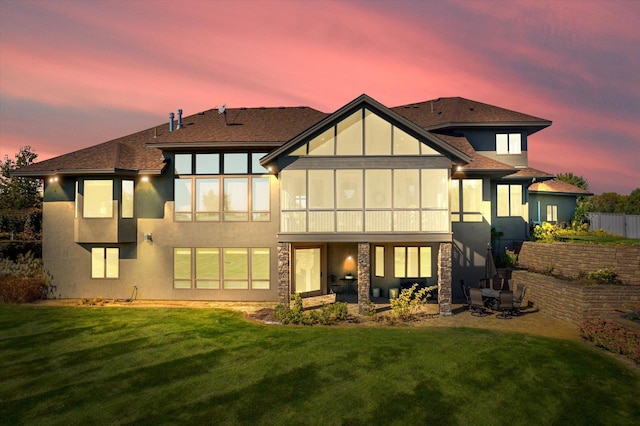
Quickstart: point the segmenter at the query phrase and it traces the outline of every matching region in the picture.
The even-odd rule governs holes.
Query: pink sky
[[[168,120],[168,113],[182,107],[186,116],[227,103],[228,107],[305,105],[330,113],[364,92],[390,107],[445,96],[460,96],[552,120],[553,125],[529,138],[529,165],[553,174],[571,172],[586,178],[593,193],[613,192],[628,194],[640,185],[640,2],[628,1],[428,1],[306,1],[26,1],[0,0],[0,156],[13,156],[21,146],[31,145],[42,160],[145,129]]]

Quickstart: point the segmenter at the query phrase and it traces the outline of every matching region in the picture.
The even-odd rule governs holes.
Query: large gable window
[[[521,133],[510,133],[508,134],[496,134],[496,153],[501,155],[508,154],[521,154]]]
[[[335,125],[327,129],[293,151],[289,155],[298,156],[363,156],[385,156],[389,155],[404,156],[417,156],[421,155],[440,156],[438,152],[405,131],[387,121],[370,110],[363,108],[353,113]]]
[[[86,218],[109,218],[113,217],[113,181],[109,180],[84,180],[84,192],[83,215]]]
[[[337,124],[336,147],[336,155],[362,155],[363,134],[362,119],[362,111],[357,111],[357,112],[348,117]]]

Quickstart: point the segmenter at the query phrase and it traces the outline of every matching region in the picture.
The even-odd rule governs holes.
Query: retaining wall
[[[615,309],[626,310],[629,304],[640,304],[640,286],[613,286],[609,285],[593,286],[587,286],[541,274],[522,270],[515,270],[512,274],[515,285],[525,285],[527,288],[524,302],[530,302],[542,312],[575,325],[579,327],[585,319],[612,313]]]
[[[640,285],[640,246],[624,246],[564,243],[558,243],[548,244],[532,242],[524,242],[518,256],[518,263],[520,267],[531,271],[542,272],[572,278],[601,269],[608,268],[613,268],[624,285]]]

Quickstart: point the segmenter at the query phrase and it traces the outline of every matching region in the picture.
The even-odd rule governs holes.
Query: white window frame
[[[119,279],[119,249],[111,247],[93,247],[91,250],[91,278],[96,279]]]
[[[496,136],[496,154],[501,155],[512,155],[521,154],[522,150],[522,135],[519,133],[497,133]]]
[[[523,186],[520,184],[498,184],[496,187],[496,217],[523,217],[523,203],[522,199],[523,195]],[[501,203],[505,201],[501,198],[505,196],[508,197],[506,201],[505,208],[501,209]],[[500,196],[500,187],[506,188],[506,195]]]

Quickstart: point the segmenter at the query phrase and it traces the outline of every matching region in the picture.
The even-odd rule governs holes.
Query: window
[[[268,172],[258,162],[266,153],[199,153],[195,154],[175,154],[175,171],[178,176],[174,182],[174,221],[249,221],[270,221],[270,177],[219,177],[221,166],[226,174],[264,174]],[[193,176],[193,170],[201,176]]]
[[[522,185],[499,185],[497,187],[497,217],[518,217],[522,216]]]
[[[337,124],[336,135],[336,155],[362,155],[363,141],[362,110],[359,110]]]
[[[510,133],[508,134],[496,134],[496,154],[521,154],[521,133]]]
[[[375,277],[384,277],[385,271],[385,265],[384,260],[385,250],[383,246],[375,246]]]
[[[451,205],[452,221],[457,222],[461,221],[466,222],[482,222],[483,218],[482,211],[482,179],[464,179],[462,180],[451,180]]]
[[[244,153],[225,153],[224,156],[224,174],[244,174],[248,173],[248,154]]]
[[[305,170],[283,170],[280,177],[281,193],[281,231],[290,233],[313,232],[430,232],[450,232],[448,180],[450,172],[446,169],[421,170],[417,169],[347,169],[343,170],[323,169]]]
[[[195,154],[196,164],[196,174],[219,174],[220,169],[219,165],[220,159],[220,155],[216,153],[210,153],[206,154]]]
[[[79,211],[79,183],[76,179],[75,186],[75,197],[74,201],[75,215],[75,219],[76,219],[80,216],[78,215]]]
[[[190,248],[174,248],[174,288],[178,289],[191,288],[191,281],[192,277],[191,264],[192,253]]]
[[[251,173],[254,174],[265,174],[269,173],[269,171],[261,165],[259,160],[267,154],[268,153],[252,153],[251,156]]]
[[[195,213],[196,221],[207,220],[212,221],[216,221],[220,219],[220,178],[200,178],[195,179],[196,191],[196,211]]]
[[[358,110],[297,148],[289,154],[293,156],[331,156],[335,155],[346,156],[360,156],[364,155],[379,156],[383,155],[412,156],[424,155],[435,156],[440,156],[441,154],[405,131],[394,125],[366,108]]]
[[[270,177],[240,177],[234,178],[212,177],[190,177],[174,179],[174,221],[181,221],[210,221],[248,221],[270,221]]]
[[[547,205],[547,216],[546,221],[549,222],[557,222],[557,212],[558,206],[556,205]]]
[[[188,175],[192,174],[192,154],[175,154],[174,161],[174,173],[177,175]]]
[[[122,180],[122,195],[121,214],[122,218],[134,218],[134,182],[131,180]]]
[[[399,278],[409,278],[430,277],[432,276],[431,265],[431,247],[394,247],[394,277]]]
[[[217,248],[195,248],[195,287],[198,289],[220,289],[220,250]]]
[[[270,286],[270,248],[174,248],[174,289],[181,289],[224,290],[243,289],[269,290]]]
[[[92,261],[91,266],[91,278],[119,278],[119,248],[112,248],[94,247],[91,251],[91,257]]]
[[[270,252],[268,248],[251,248],[251,285],[252,289],[269,289],[270,285],[269,281],[270,279]]]
[[[84,192],[83,217],[88,218],[109,218],[113,217],[113,182],[110,180],[84,180]]]
[[[223,209],[225,221],[246,221],[248,218],[248,183],[247,178],[225,178],[224,182]]]

